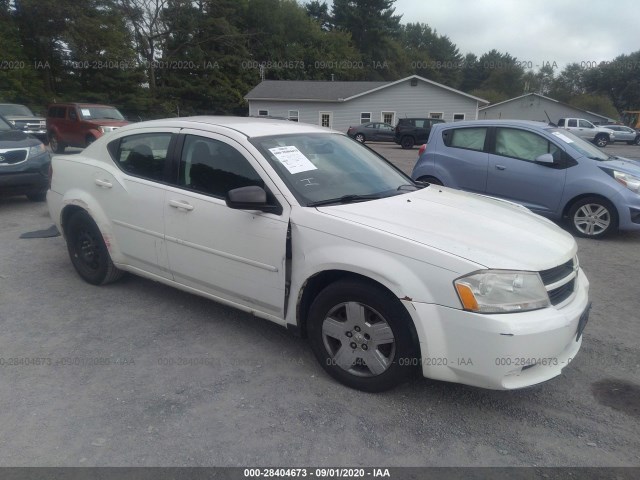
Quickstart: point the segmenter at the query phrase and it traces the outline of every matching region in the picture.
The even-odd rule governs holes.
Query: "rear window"
[[[485,141],[487,133],[487,127],[479,127],[477,128],[468,128],[450,129],[443,131],[443,141],[448,147],[457,148],[480,151],[484,150]]]

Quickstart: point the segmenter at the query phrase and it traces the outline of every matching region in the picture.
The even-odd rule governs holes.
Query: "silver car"
[[[617,125],[606,125],[605,128],[615,131],[615,142],[625,142],[630,145],[640,145],[640,133],[637,131],[627,126]]]

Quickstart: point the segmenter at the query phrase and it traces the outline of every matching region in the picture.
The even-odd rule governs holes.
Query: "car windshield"
[[[10,130],[12,129],[11,125],[6,122],[5,120],[0,117],[0,131],[5,131]]]
[[[302,206],[315,206],[368,200],[400,194],[419,188],[406,176],[373,151],[343,135],[324,133],[316,134],[307,133],[253,138],[251,142],[263,155],[287,185]]]
[[[80,111],[82,118],[86,120],[101,119],[124,120],[124,116],[114,107],[89,107],[81,106]]]
[[[23,105],[11,104],[5,105],[0,105],[0,115],[7,116],[34,116],[32,112],[27,107]]]
[[[563,143],[568,144],[574,149],[586,157],[594,160],[603,161],[608,160],[609,156],[605,154],[598,148],[592,144],[580,138],[568,131],[563,129],[550,129],[549,132],[563,142]]]

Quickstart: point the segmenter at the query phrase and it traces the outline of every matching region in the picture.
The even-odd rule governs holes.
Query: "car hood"
[[[2,149],[21,148],[39,145],[41,142],[35,138],[19,130],[9,130],[7,131],[0,131],[0,148]]]
[[[600,167],[601,166],[608,169],[615,170],[630,174],[635,176],[640,177],[640,161],[620,157],[616,157],[618,158],[614,160],[608,160],[600,163]]]
[[[550,221],[533,213],[521,206],[501,200],[433,185],[415,192],[372,201],[318,208],[323,213],[372,228],[382,232],[452,254],[489,268],[539,271],[551,268],[572,258],[576,254],[577,246],[572,236]]]
[[[3,116],[8,120],[17,121],[32,121],[36,122],[45,121],[45,118],[36,116],[31,116],[11,115],[7,115]]]

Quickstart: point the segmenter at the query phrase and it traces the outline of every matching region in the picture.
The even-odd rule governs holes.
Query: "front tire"
[[[599,197],[586,197],[574,203],[569,211],[569,227],[574,235],[585,238],[601,238],[606,236],[617,230],[618,220],[618,215],[616,209],[613,204],[607,200]]]
[[[416,369],[418,348],[412,332],[412,319],[400,301],[389,292],[376,285],[355,280],[340,280],[323,289],[311,305],[308,321],[308,330],[311,346],[318,361],[328,374],[348,387],[369,392],[379,392],[392,388],[407,379]]]
[[[49,145],[52,151],[55,153],[61,154],[64,153],[65,147],[65,145],[60,141],[56,133],[51,133],[49,136]]]
[[[71,215],[65,230],[68,251],[72,263],[79,275],[87,282],[94,285],[101,285],[113,282],[121,278],[124,272],[116,268],[111,259],[101,233],[94,221],[85,211],[79,211]]]
[[[415,143],[413,137],[408,136],[404,136],[401,140],[401,147],[404,149],[411,149],[414,145]]]
[[[609,142],[608,136],[604,135],[597,135],[594,142],[598,147],[604,148],[602,147],[606,147]]]
[[[363,134],[359,133],[354,136],[355,140],[361,143],[365,143],[365,136]]]

